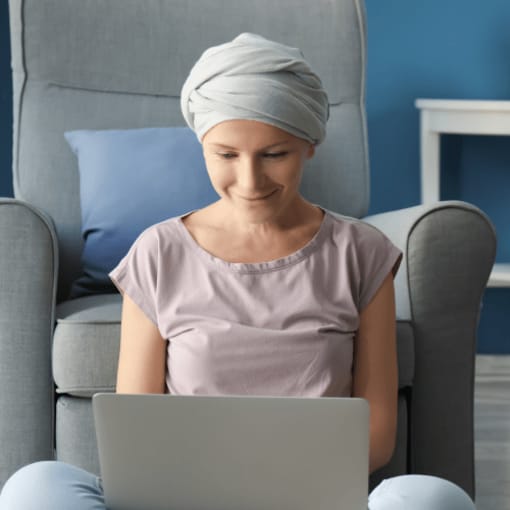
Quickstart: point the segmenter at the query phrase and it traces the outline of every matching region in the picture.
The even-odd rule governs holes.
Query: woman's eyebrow
[[[271,148],[288,143],[289,143],[289,140],[285,140],[278,142],[265,147],[260,148],[258,151],[264,151]],[[237,148],[227,145],[219,143],[214,142],[210,142],[210,145],[213,145],[219,147],[225,148],[227,149],[238,150]]]

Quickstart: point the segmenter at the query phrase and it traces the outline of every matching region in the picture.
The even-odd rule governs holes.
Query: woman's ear
[[[307,151],[306,156],[307,159],[311,159],[314,156],[315,152],[315,144],[310,144]]]

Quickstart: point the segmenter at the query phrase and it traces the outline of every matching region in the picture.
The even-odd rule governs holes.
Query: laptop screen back
[[[367,401],[360,399],[276,397],[138,395],[111,394],[95,394],[93,404],[101,472],[107,507],[112,510],[309,510],[366,510],[368,486],[369,409]]]

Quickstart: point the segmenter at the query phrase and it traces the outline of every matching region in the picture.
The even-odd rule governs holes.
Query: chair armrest
[[[474,435],[473,416],[474,394],[474,368],[476,349],[476,336],[482,297],[495,259],[496,247],[495,229],[487,216],[477,207],[462,201],[444,201],[371,216],[362,219],[381,229],[404,253],[404,259],[395,281],[397,308],[397,316],[412,323],[415,340],[415,374],[411,395],[409,438],[409,472],[431,474],[446,478],[458,484],[474,497]]]
[[[20,467],[34,461],[54,458],[54,389],[51,367],[51,350],[54,321],[58,264],[58,249],[57,238],[52,221],[47,215],[30,204],[17,199],[0,198],[0,428],[0,489],[10,475]]]

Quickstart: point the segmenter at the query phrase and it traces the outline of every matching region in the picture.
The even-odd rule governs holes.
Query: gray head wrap
[[[230,42],[207,49],[195,64],[184,84],[181,93],[181,109],[187,123],[195,132],[200,140],[210,128],[223,121],[237,119],[257,120],[277,127],[314,144],[319,144],[324,140],[329,112],[328,98],[319,78],[310,68],[299,49],[283,45],[251,33],[242,33]]]

